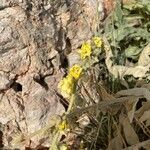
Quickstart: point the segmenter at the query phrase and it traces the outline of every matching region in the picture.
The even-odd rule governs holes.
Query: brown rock
[[[117,1],[114,0],[104,0],[104,7],[106,15],[106,16],[113,10],[115,6],[115,2]]]
[[[62,115],[65,110],[54,91],[57,90],[57,84],[64,74],[60,70],[60,68],[67,69],[67,55],[73,50],[80,46],[83,41],[89,39],[92,35],[99,23],[96,12],[97,4],[96,5],[97,0],[67,1],[68,0],[52,1],[48,0],[38,1],[34,0],[30,1],[26,0],[1,0],[0,5],[0,124],[2,124],[3,142],[4,146],[21,148],[26,146],[28,147],[33,145],[34,149],[37,145],[41,144],[41,140],[46,139],[43,146],[49,146],[48,135],[40,135],[36,134],[31,138],[31,134],[47,126],[51,119],[55,115]],[[103,18],[103,11],[102,2],[99,0],[98,9],[99,7],[99,13]],[[18,145],[18,144],[14,142],[16,136],[20,135],[20,141],[27,141]]]

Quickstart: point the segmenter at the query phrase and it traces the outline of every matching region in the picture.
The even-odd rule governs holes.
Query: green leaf
[[[131,59],[136,60],[138,57],[142,50],[143,49],[141,49],[136,46],[132,46],[128,47],[125,51],[125,56],[128,58],[133,58]]]
[[[118,22],[119,25],[121,25],[123,20],[123,15],[121,5],[121,0],[116,0],[116,7],[114,13],[114,18],[116,22]]]

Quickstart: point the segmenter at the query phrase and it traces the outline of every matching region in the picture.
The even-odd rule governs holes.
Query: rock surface
[[[75,51],[81,44],[85,40],[89,39],[96,30],[100,20],[104,17],[103,5],[102,0],[80,0],[82,1],[74,0],[52,0],[54,1],[46,0],[39,1],[35,0],[30,1],[28,0],[1,0],[0,3],[0,129],[2,133],[3,141],[0,145],[11,147],[13,146],[20,148],[27,146],[35,147],[40,144],[41,139],[46,138],[41,136],[40,137],[36,136],[30,140],[30,144],[24,142],[22,146],[13,145],[13,138],[20,133],[23,135],[29,135],[46,126],[54,115],[62,115],[65,110],[55,93],[57,89],[57,84],[64,74],[61,70],[66,69],[68,65],[67,60],[68,54]],[[43,146],[49,146],[49,139],[43,143]],[[69,61],[73,61],[75,55],[70,55]]]

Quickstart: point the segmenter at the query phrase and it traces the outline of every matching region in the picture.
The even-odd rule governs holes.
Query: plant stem
[[[55,135],[51,145],[49,149],[50,150],[57,150],[57,146],[58,138],[60,134],[60,132],[58,130],[57,133]]]
[[[70,99],[70,101],[67,112],[65,113],[68,114],[69,114],[73,106],[75,98],[75,95],[73,94]]]

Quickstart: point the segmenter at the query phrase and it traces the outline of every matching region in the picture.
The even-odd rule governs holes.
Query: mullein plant
[[[76,100],[77,90],[77,86],[78,82],[81,77],[85,73],[87,69],[91,67],[91,65],[92,65],[98,61],[99,54],[101,53],[102,45],[103,43],[101,38],[97,36],[94,36],[91,40],[84,42],[81,47],[78,51],[79,56],[80,54],[80,59],[82,60],[80,64],[76,64],[71,67],[68,72],[68,75],[61,80],[58,85],[58,89],[59,89],[62,96],[68,100],[69,104],[68,108],[64,116],[64,118],[56,128],[55,136],[54,137],[51,145],[50,150],[56,150],[58,149],[67,150],[67,146],[65,145],[63,145],[59,146],[59,141],[62,135],[66,135],[66,134],[70,129],[69,130],[69,125],[66,118],[67,118],[67,115],[71,112],[73,107],[74,107],[74,103]]]
[[[67,149],[66,145],[62,145],[58,146],[59,145],[59,141],[62,135],[66,135],[66,133],[70,130],[69,127],[68,123],[67,122],[66,116],[71,110],[73,106],[75,98],[76,87],[77,83],[83,72],[83,70],[81,66],[77,64],[76,64],[70,68],[68,75],[61,80],[58,85],[59,90],[60,88],[61,94],[63,97],[68,99],[69,100],[69,104],[67,112],[65,114],[64,118],[56,128],[55,135],[52,142],[50,149],[51,150],[55,150],[60,149],[64,150]]]

